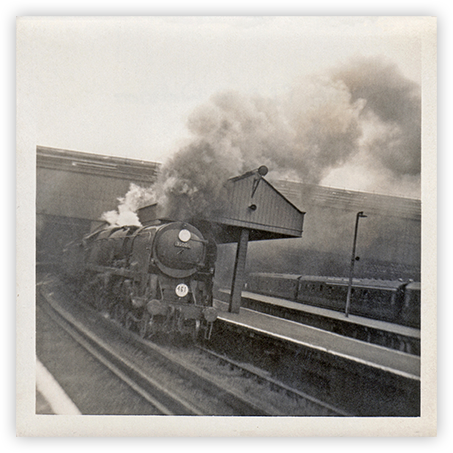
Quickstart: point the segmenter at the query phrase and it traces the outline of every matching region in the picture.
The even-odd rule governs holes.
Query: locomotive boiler
[[[71,244],[64,252],[65,272],[83,283],[82,292],[98,310],[106,312],[129,329],[136,330],[142,337],[155,335],[160,332],[186,334],[196,337],[202,334],[207,340],[211,335],[213,323],[217,317],[217,312],[213,305],[212,291],[216,254],[216,244],[207,231],[203,236],[201,231],[191,224],[186,222],[157,221],[153,224],[142,227],[133,226],[111,227],[97,231],[83,238],[80,242]]]

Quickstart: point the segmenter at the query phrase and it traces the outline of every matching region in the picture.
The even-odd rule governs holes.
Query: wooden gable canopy
[[[303,229],[304,212],[301,211],[290,202],[263,177],[267,172],[267,168],[263,166],[256,170],[248,172],[240,176],[229,179],[225,186],[225,195],[220,206],[212,208],[206,219],[213,224],[216,236],[220,243],[237,242],[241,231],[244,227],[249,230],[249,241],[301,237]]]

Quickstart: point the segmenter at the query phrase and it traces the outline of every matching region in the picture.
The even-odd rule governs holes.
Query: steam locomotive
[[[420,282],[406,281],[392,281],[373,279],[359,279],[353,278],[350,310],[351,314],[420,329]],[[348,288],[348,278],[309,276],[303,276],[290,274],[264,273],[252,273],[248,275],[247,287],[248,291],[294,301],[323,308],[344,312]]]
[[[174,334],[190,335],[195,338],[202,335],[208,340],[211,335],[213,323],[217,317],[217,312],[213,305],[212,289],[216,256],[216,244],[207,231],[204,236],[194,225],[184,222],[158,221],[144,227],[131,226],[113,227],[99,230],[68,246],[64,251],[64,272],[83,284],[82,292],[91,302],[97,310],[106,311],[127,328],[138,332],[141,337],[152,336],[161,332]]]

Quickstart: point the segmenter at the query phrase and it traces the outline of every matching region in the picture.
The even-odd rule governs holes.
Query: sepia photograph
[[[18,222],[17,369],[17,436],[435,436],[437,404],[436,337],[436,17],[415,16],[51,16],[23,16],[16,20],[17,188],[20,215],[32,212],[28,222]]]

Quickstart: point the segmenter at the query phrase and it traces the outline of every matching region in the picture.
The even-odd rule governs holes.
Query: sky
[[[233,93],[241,99],[265,99],[280,107],[297,98],[302,109],[319,97],[319,80],[328,77],[331,83],[333,73],[345,70],[346,62],[363,59],[377,59],[397,73],[398,78],[420,89],[422,77],[421,38],[428,26],[422,17],[265,17],[200,17],[20,18],[17,23],[17,75],[18,149],[37,145],[165,163],[193,139],[194,132],[190,125],[195,112],[224,93]],[[399,177],[388,164],[385,171],[365,161],[363,146],[357,142],[372,130],[374,135],[381,133],[382,123],[371,122],[369,113],[366,121],[360,123],[354,150],[335,164],[324,169],[318,176],[305,181],[349,189],[372,191],[418,198],[420,194],[420,178],[412,173]],[[292,172],[279,171],[273,176],[293,180],[305,180],[295,166]],[[345,108],[350,112],[352,106],[363,119],[366,108],[354,103],[352,88]],[[287,116],[278,114],[280,123],[291,121]],[[330,98],[330,103],[335,102],[337,91]],[[304,92],[314,93],[308,101]],[[302,147],[308,147],[306,136]]]

